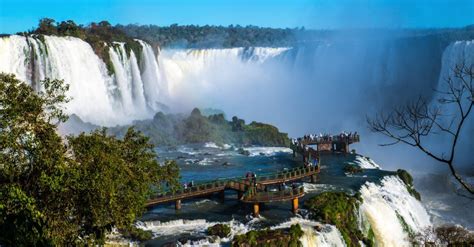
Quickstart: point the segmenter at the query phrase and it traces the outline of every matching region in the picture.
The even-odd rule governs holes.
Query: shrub
[[[224,224],[215,224],[217,225],[212,226],[207,229],[208,234],[211,235],[219,236],[220,238],[224,238],[229,236],[231,232],[231,228],[228,225]]]
[[[360,203],[356,196],[350,196],[343,192],[324,192],[306,201],[304,205],[310,210],[311,218],[329,224],[335,225],[339,230],[348,246],[358,246],[359,241],[365,240],[362,233],[358,228],[357,217],[356,213]]]
[[[413,196],[418,200],[421,200],[421,195],[415,189],[413,183],[413,179],[411,175],[405,170],[401,169],[398,169],[397,172],[398,177],[404,182],[409,193]]]

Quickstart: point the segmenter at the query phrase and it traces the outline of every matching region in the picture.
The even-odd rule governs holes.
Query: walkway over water
[[[222,193],[226,190],[233,190],[238,192],[239,198],[242,202],[252,203],[256,203],[276,201],[284,201],[300,197],[305,194],[301,187],[296,194],[294,189],[274,192],[265,192],[267,186],[278,184],[289,183],[310,177],[313,183],[318,172],[319,174],[319,166],[311,166],[309,167],[300,167],[280,172],[260,176],[255,179],[242,177],[223,179],[197,184],[189,188],[177,190],[173,192],[169,191],[158,195],[147,202],[146,206],[149,207],[159,204],[171,202],[176,202],[176,208],[180,209],[180,200],[212,194],[218,192]],[[259,192],[261,190],[264,192]]]
[[[350,151],[348,146],[354,143],[360,142],[360,137],[357,133],[353,134],[342,133],[339,135],[306,135],[301,138],[293,139],[290,146],[293,151],[303,154],[308,151],[308,147],[316,145],[316,152],[332,151],[348,153]]]
[[[181,207],[181,200],[204,196],[219,193],[222,199],[224,199],[226,190],[230,190],[237,191],[239,200],[244,203],[252,203],[254,215],[259,216],[259,204],[264,203],[291,200],[293,212],[298,212],[298,198],[304,196],[304,191],[303,187],[284,188],[286,183],[290,183],[307,178],[311,178],[311,182],[315,183],[315,177],[320,171],[320,152],[328,151],[345,152],[349,152],[349,144],[359,142],[359,135],[355,134],[344,134],[333,136],[317,136],[309,135],[293,140],[291,146],[294,157],[298,154],[303,157],[304,166],[269,174],[261,174],[257,177],[237,177],[215,180],[196,184],[188,188],[180,189],[176,191],[170,191],[159,194],[147,201],[146,206],[151,207],[160,204],[175,202],[175,207],[178,211]],[[279,191],[269,191],[267,187],[273,185],[278,185]],[[311,146],[316,145],[316,150]]]

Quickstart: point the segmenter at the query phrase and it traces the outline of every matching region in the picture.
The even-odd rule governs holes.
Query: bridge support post
[[[298,211],[299,202],[298,198],[294,198],[292,201],[292,210],[295,215]]]
[[[311,180],[311,183],[315,183],[316,182],[316,178],[314,174],[310,176]]]
[[[253,213],[254,217],[259,217],[259,205],[258,203],[254,203],[253,208]]]
[[[175,203],[175,210],[180,210],[181,208],[181,200],[176,200]]]
[[[219,192],[219,198],[223,203],[225,200],[225,191],[223,190]]]

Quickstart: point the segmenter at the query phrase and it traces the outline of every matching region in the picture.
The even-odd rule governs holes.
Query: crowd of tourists
[[[322,133],[305,135],[301,138],[293,138],[291,141],[293,145],[302,145],[303,143],[312,142],[316,142],[320,143],[322,142],[343,141],[349,141],[359,137],[358,133],[357,132],[351,133],[353,132],[346,132],[344,131],[337,135],[323,134]]]

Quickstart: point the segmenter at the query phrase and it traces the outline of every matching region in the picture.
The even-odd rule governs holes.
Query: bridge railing
[[[257,192],[255,188],[249,189],[245,194],[244,192],[243,199],[245,201],[267,201],[278,200],[284,198],[289,198],[299,196],[303,194],[304,192],[304,188],[305,187],[301,186],[297,188],[291,188],[280,191],[261,192]]]
[[[317,167],[313,166],[309,166],[311,167],[300,167],[281,172],[268,174],[261,174],[256,178],[257,183],[266,181],[270,180],[285,179],[290,179],[290,178],[298,176],[302,176],[308,173],[313,172],[317,170]]]
[[[185,188],[181,188],[175,191],[165,191],[161,193],[156,194],[149,199],[154,199],[167,196],[176,196],[189,193],[200,191],[210,190],[216,188],[225,187],[227,183],[227,181],[221,180],[222,181],[217,180],[212,182],[194,184],[193,186]]]
[[[184,188],[180,188],[174,191],[168,190],[159,192],[148,199],[154,199],[162,197],[169,197],[192,193],[194,192],[210,190],[217,188],[228,187],[242,191],[246,190],[249,184],[252,184],[253,182],[252,178],[247,178],[243,177],[236,177],[223,179],[219,179],[197,183],[190,187]],[[310,172],[314,172],[319,168],[312,166],[308,167],[302,167],[294,168],[283,172],[264,174],[259,174],[255,182],[260,183],[267,181],[276,180],[283,180],[290,179],[296,177],[301,177]],[[250,192],[248,190],[246,193]]]

